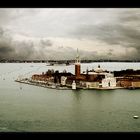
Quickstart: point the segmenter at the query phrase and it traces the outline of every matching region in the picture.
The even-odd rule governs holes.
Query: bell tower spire
[[[76,63],[80,63],[80,58],[78,48],[77,49],[77,54],[76,59]]]
[[[81,68],[80,63],[80,59],[78,49],[77,47],[77,52],[75,64],[75,73],[76,77],[79,77],[80,75],[80,70]]]

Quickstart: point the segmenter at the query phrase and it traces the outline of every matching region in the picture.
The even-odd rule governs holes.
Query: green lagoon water
[[[74,65],[66,66],[48,66],[44,63],[30,63],[14,64],[6,63],[4,64],[0,64],[0,131],[3,132],[54,132],[58,131],[61,132],[128,132],[140,132],[140,119],[134,119],[133,116],[136,115],[140,116],[140,90],[127,90],[125,89],[111,90],[60,90],[50,89],[23,84],[17,83],[13,81],[19,76],[30,77],[32,74],[44,72],[48,69],[53,69],[61,71],[64,69],[73,73],[74,73]],[[140,67],[140,63],[91,63],[89,64],[82,64],[82,72],[88,68],[96,68],[100,64],[103,69],[112,70],[119,70],[128,68],[139,69]]]

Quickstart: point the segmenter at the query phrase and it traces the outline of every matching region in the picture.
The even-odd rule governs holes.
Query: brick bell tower
[[[80,76],[81,67],[79,55],[78,51],[78,47],[77,49],[77,54],[75,64],[75,76],[78,77]]]

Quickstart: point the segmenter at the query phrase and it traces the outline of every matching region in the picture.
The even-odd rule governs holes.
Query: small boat
[[[138,119],[140,117],[138,116],[133,116],[134,119]]]

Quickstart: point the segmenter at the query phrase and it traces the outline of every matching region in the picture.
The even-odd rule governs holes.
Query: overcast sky
[[[140,8],[46,8],[42,9],[30,8],[31,9],[23,8],[11,8],[7,9],[1,8],[0,11],[0,59],[6,58],[13,59],[74,59],[76,56],[76,49],[79,49],[81,59],[138,59],[140,60]]]

